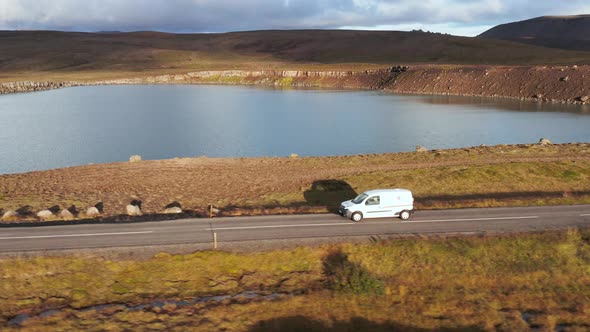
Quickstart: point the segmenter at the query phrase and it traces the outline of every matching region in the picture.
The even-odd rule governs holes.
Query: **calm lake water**
[[[366,91],[284,90],[226,86],[164,85],[78,87],[41,92],[0,96],[0,173],[13,173],[95,163],[126,161],[131,155],[138,154],[145,159],[204,156],[217,157],[284,156],[296,153],[302,156],[337,155],[413,151],[418,143],[430,149],[511,143],[534,143],[544,136],[555,142],[590,142],[590,107],[578,105],[548,105],[499,99],[397,95]]]

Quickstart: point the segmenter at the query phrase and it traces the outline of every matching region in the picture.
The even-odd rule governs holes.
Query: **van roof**
[[[368,195],[373,195],[387,193],[407,193],[411,194],[411,191],[406,189],[398,188],[394,189],[377,189],[366,191],[364,192]]]

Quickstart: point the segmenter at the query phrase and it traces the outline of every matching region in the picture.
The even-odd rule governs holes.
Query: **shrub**
[[[357,294],[383,294],[384,286],[383,281],[373,276],[364,268],[358,264],[350,261],[347,254],[339,250],[332,252],[324,259],[323,266],[326,277],[326,287],[332,290]]]

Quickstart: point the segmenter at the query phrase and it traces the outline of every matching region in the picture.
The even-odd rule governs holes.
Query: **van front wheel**
[[[399,214],[400,219],[404,220],[408,220],[410,217],[410,212],[407,210],[403,210],[400,214],[400,216]]]
[[[363,218],[363,217],[362,213],[358,212],[356,212],[352,214],[351,219],[355,222],[360,222]]]

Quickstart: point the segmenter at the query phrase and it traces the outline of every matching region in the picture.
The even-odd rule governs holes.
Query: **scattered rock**
[[[416,148],[416,152],[426,152],[429,150],[425,147],[420,145],[417,145]]]
[[[87,209],[86,214],[86,215],[90,217],[99,216],[100,214],[100,212],[98,208],[94,206]]]
[[[175,207],[181,208],[181,204],[179,202],[175,201],[171,203],[170,203],[165,206],[165,209],[167,209]]]
[[[48,210],[52,212],[52,214],[56,214],[60,212],[61,209],[60,209],[59,205],[55,205],[47,209]]]
[[[539,141],[539,144],[542,145],[551,145],[552,143],[549,139],[545,138],[541,138]]]
[[[49,210],[42,210],[37,213],[37,217],[42,220],[45,220],[53,216],[53,213]]]
[[[404,72],[408,70],[408,67],[406,66],[392,66],[394,67],[390,67],[389,70],[390,73],[399,73]]]
[[[435,154],[436,157],[439,157],[446,154],[446,152],[442,151],[436,151]]]
[[[129,216],[141,216],[142,214],[141,210],[139,206],[130,204],[126,206],[126,211]]]
[[[30,205],[26,205],[17,209],[16,212],[17,213],[21,216],[32,216],[33,214],[33,210],[31,206]]]
[[[139,155],[133,155],[129,158],[129,162],[133,163],[138,162],[140,162],[142,159],[143,158]]]
[[[174,207],[166,208],[164,212],[166,214],[177,214],[182,213],[182,209],[180,207],[176,207],[176,206]]]
[[[536,99],[540,99],[543,98],[544,95],[542,94],[536,94],[532,96],[532,97]]]
[[[19,215],[18,213],[14,211],[8,210],[3,214],[2,219],[3,221],[7,221],[11,220],[16,219],[20,216]]]
[[[64,220],[70,220],[74,219],[74,214],[67,209],[64,209],[59,212],[59,217]]]
[[[102,202],[99,202],[93,206],[98,210],[98,212],[102,214],[104,211],[104,203]]]
[[[564,81],[565,82],[569,80],[569,76],[564,76],[566,77],[562,77],[561,76],[560,81]]]

